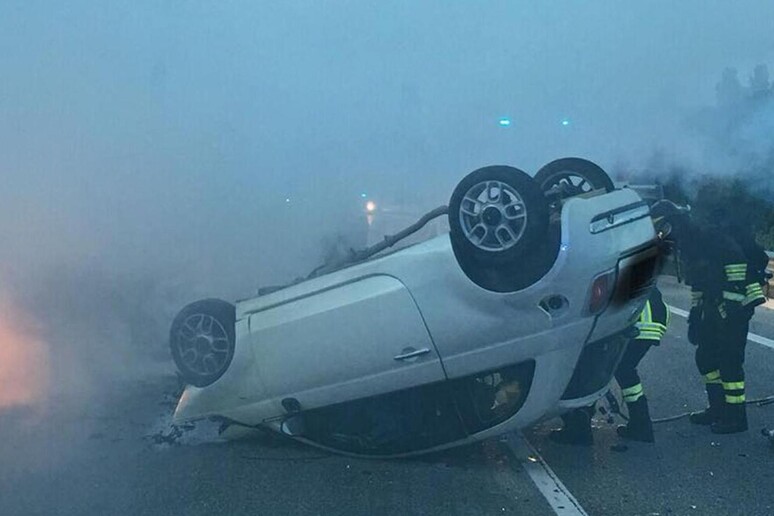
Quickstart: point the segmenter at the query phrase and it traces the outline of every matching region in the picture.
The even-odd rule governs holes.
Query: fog
[[[476,167],[497,163],[513,164],[533,174],[545,162],[567,155],[581,155],[608,167],[622,163],[640,167],[656,150],[706,167],[706,139],[687,129],[686,121],[715,102],[715,85],[725,67],[737,67],[742,75],[759,63],[774,63],[774,3],[761,0],[745,2],[440,2],[146,2],[1,2],[0,17],[0,277],[2,357],[15,366],[0,368],[0,390],[18,394],[0,397],[0,407],[46,398],[40,391],[89,395],[120,375],[145,374],[155,363],[167,363],[165,336],[171,317],[184,303],[203,296],[237,297],[252,294],[256,288],[293,279],[318,265],[325,252],[321,243],[332,235],[351,231],[352,220],[362,215],[362,194],[380,204],[400,203],[424,210],[445,202],[458,179]],[[29,383],[21,392],[8,386]]]

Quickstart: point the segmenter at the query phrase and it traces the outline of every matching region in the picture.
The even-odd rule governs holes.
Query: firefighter
[[[637,366],[651,347],[659,345],[669,325],[670,315],[668,308],[664,302],[660,290],[654,288],[636,325],[639,335],[630,342],[615,372],[615,377],[621,389],[623,398],[627,406],[629,417],[627,425],[618,427],[617,431],[619,436],[625,439],[647,442],[654,442],[653,430],[646,397],[637,370]]]
[[[615,377],[620,387],[629,412],[628,424],[617,428],[618,435],[624,439],[654,443],[654,435],[647,401],[640,378],[637,372],[637,366],[651,347],[660,344],[669,324],[669,312],[658,289],[654,287],[636,324],[640,334],[629,343],[615,372]],[[554,441],[562,444],[583,445],[593,445],[591,421],[594,411],[594,405],[571,411],[562,417],[564,425],[562,429],[553,431],[549,437]]]
[[[718,211],[713,213],[715,219],[711,224],[697,225],[665,203],[653,208],[654,215],[662,215],[670,219],[673,226],[672,237],[676,244],[685,273],[686,283],[691,286],[692,306],[689,318],[689,339],[696,347],[696,365],[703,378],[708,399],[708,409],[690,415],[691,424],[708,425],[713,433],[724,434],[747,431],[745,400],[745,379],[743,367],[749,322],[755,307],[765,301],[761,287],[762,276],[754,248],[748,239],[741,245],[742,233],[735,234],[727,218],[718,220]]]

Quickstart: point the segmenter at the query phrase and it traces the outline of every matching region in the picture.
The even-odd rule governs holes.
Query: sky
[[[156,309],[167,318],[171,304],[203,294],[234,298],[305,273],[319,263],[323,237],[346,229],[362,207],[362,194],[380,204],[403,202],[427,211],[447,201],[456,182],[473,169],[490,164],[512,164],[532,174],[549,160],[572,155],[587,157],[607,168],[621,162],[638,165],[659,149],[677,155],[691,147],[682,120],[695,110],[714,102],[716,83],[724,67],[737,67],[743,80],[756,63],[774,64],[774,2],[702,0],[625,2],[601,0],[505,1],[110,1],[4,1],[0,3],[0,296],[21,300],[32,309],[45,306],[54,321],[75,317],[86,325],[94,322],[83,314],[104,308],[107,320],[133,305],[132,320]],[[122,332],[126,320],[111,329]]]
[[[176,248],[183,254],[210,253],[201,237],[210,231],[283,277],[292,271],[273,267],[287,245],[296,252],[308,251],[291,230],[313,215],[315,223],[361,191],[385,199],[413,192],[421,200],[444,202],[458,179],[478,166],[504,162],[534,173],[543,163],[567,155],[582,155],[607,166],[619,159],[635,163],[657,146],[669,147],[679,140],[681,115],[714,99],[714,85],[724,67],[774,63],[774,5],[770,2],[615,2],[611,1],[495,2],[375,2],[353,1],[297,2],[3,2],[0,7],[0,201],[14,212],[1,228],[39,253],[53,246],[58,257],[100,254],[110,247],[134,260],[165,258],[168,252],[146,249],[151,244]],[[507,128],[497,124],[502,116],[512,120]],[[79,247],[74,255],[56,245]]]

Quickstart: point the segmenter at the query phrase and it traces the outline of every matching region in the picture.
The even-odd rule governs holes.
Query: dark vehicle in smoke
[[[321,268],[308,279],[234,304],[218,300],[202,300],[183,308],[171,327],[171,351],[182,377],[188,384],[175,411],[176,422],[213,417],[232,424],[268,428],[305,442],[333,450],[367,456],[403,456],[463,444],[501,434],[594,402],[603,395],[653,282],[658,255],[655,232],[647,204],[631,189],[616,190],[603,170],[586,160],[571,158],[551,162],[534,177],[509,166],[486,166],[467,175],[454,190],[448,207],[436,210],[423,220],[446,213],[451,231],[395,252],[360,254],[354,263]],[[388,238],[379,251],[396,242]]]

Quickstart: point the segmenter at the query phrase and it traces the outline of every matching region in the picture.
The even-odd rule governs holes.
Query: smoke
[[[619,179],[640,182],[660,181],[681,201],[695,199],[696,192],[706,187],[731,188],[734,182],[737,188],[747,189],[750,195],[765,201],[774,202],[774,176],[770,173],[774,166],[774,104],[774,84],[770,83],[767,65],[760,64],[754,68],[747,81],[740,80],[738,70],[726,67],[715,86],[715,101],[691,110],[680,119],[680,133],[668,144],[661,143],[643,159],[634,159],[630,156],[620,157],[611,169]]]
[[[770,82],[767,65],[758,64],[743,85],[736,68],[726,68],[716,86],[716,104],[702,108],[686,120],[686,126],[696,139],[700,152],[700,170],[705,173],[722,176],[735,175],[749,183],[756,182],[756,190],[768,194],[774,193],[774,183],[770,172],[774,164],[774,87]]]
[[[45,409],[52,402],[70,404],[106,401],[117,388],[126,383],[173,372],[167,345],[169,326],[177,311],[189,302],[205,297],[220,297],[230,301],[254,294],[259,287],[284,283],[308,272],[326,258],[325,242],[345,242],[348,247],[360,247],[365,241],[364,224],[357,224],[356,207],[346,210],[331,208],[331,213],[342,215],[324,222],[314,220],[303,204],[325,205],[324,201],[292,199],[301,206],[300,213],[292,213],[292,209],[282,205],[282,224],[274,217],[257,218],[244,228],[218,217],[219,224],[166,222],[178,228],[155,238],[158,227],[133,235],[130,228],[113,220],[97,222],[113,234],[99,239],[100,229],[78,235],[57,234],[58,227],[39,228],[34,238],[20,232],[16,239],[7,231],[0,275],[0,409],[27,404]],[[138,207],[137,217],[147,217],[145,207]],[[181,239],[178,247],[167,243],[176,238]],[[253,231],[258,243],[250,242]]]

